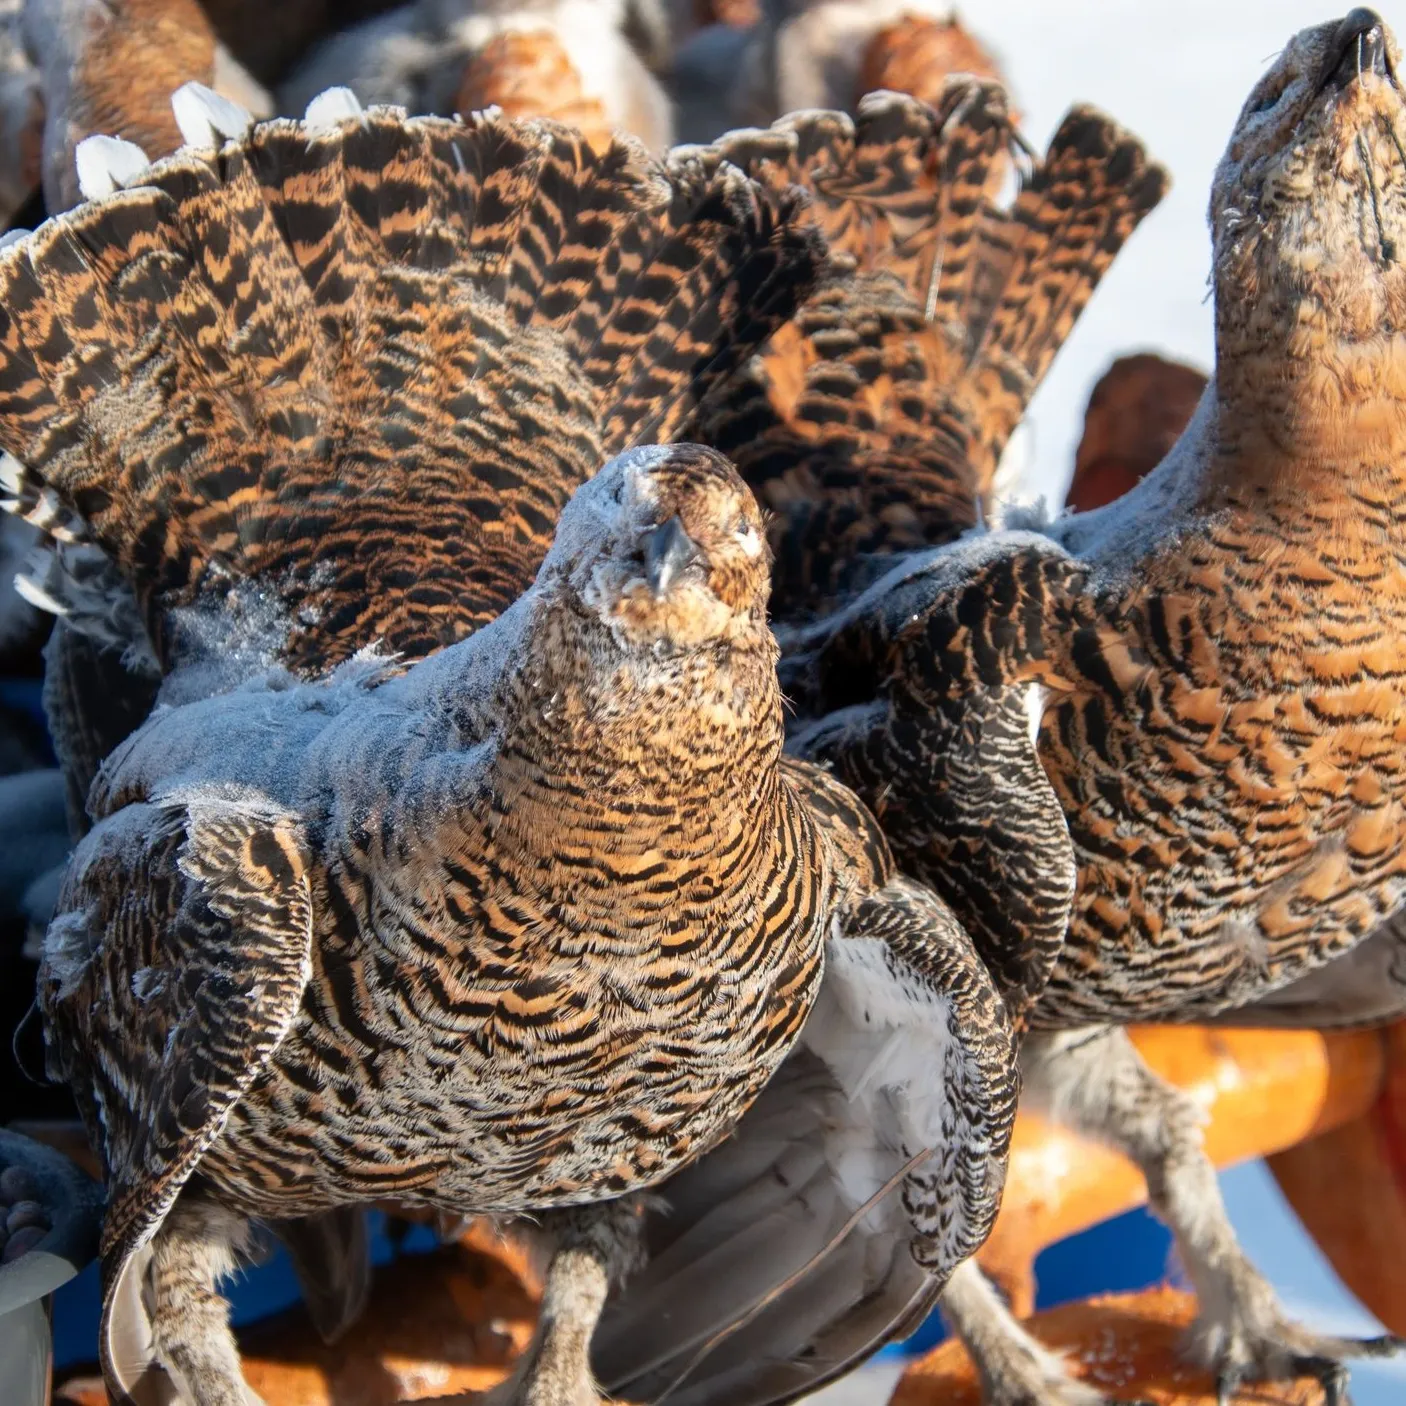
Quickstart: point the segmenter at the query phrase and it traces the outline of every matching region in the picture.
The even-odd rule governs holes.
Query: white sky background
[[[966,0],[958,12],[1001,62],[1031,143],[1042,150],[1066,110],[1076,102],[1095,103],[1136,133],[1172,175],[1172,189],[1118,257],[1056,361],[1032,406],[1024,454],[1023,494],[1045,495],[1052,508],[1063,501],[1090,389],[1112,359],[1128,351],[1151,349],[1210,370],[1213,358],[1211,307],[1205,299],[1210,256],[1205,210],[1213,172],[1244,98],[1272,58],[1296,30],[1341,15],[1352,6],[1289,0]],[[1223,1178],[1229,1209],[1248,1253],[1270,1278],[1292,1312],[1318,1329],[1365,1334],[1381,1330],[1344,1290],[1284,1203],[1266,1169],[1253,1163]],[[1388,1406],[1406,1399],[1406,1365],[1386,1364],[1356,1367],[1351,1388],[1356,1406]],[[893,1367],[883,1362],[868,1381],[837,1385],[827,1402],[874,1406],[886,1401]],[[1399,9],[1377,6],[1399,34],[1406,30],[1405,0]]]
[[[1206,297],[1210,255],[1205,213],[1211,178],[1242,102],[1271,59],[1295,31],[1350,9],[1294,0],[968,0],[958,11],[1002,63],[1031,144],[1041,151],[1066,111],[1076,102],[1091,102],[1122,122],[1172,174],[1172,189],[1119,255],[1054,364],[1031,408],[1023,489],[1060,503],[1070,474],[1089,391],[1113,357],[1147,348],[1210,370],[1213,357],[1211,309]],[[1406,26],[1406,11],[1385,18]]]

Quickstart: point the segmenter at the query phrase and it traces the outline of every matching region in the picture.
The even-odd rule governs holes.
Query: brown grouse
[[[181,1389],[201,1406],[242,1402],[244,1390],[216,1285],[250,1218],[308,1217],[380,1197],[501,1215],[590,1205],[656,1182],[727,1132],[792,1045],[816,995],[826,934],[844,966],[912,973],[930,1010],[951,1011],[945,1074],[897,1131],[915,1254],[936,1284],[982,1239],[994,1214],[1014,1106],[1010,1026],[972,946],[931,895],[894,876],[881,838],[848,793],[805,764],[784,760],[761,513],[734,470],[713,450],[631,449],[567,499],[598,461],[628,443],[661,436],[789,312],[815,275],[816,241],[734,169],[682,158],[655,168],[625,144],[594,157],[582,139],[546,124],[412,122],[378,111],[337,118],[335,97],[311,124],[269,123],[211,153],[189,151],[139,174],[137,184],[51,223],[0,259],[0,440],[16,457],[20,509],[51,523],[60,509],[130,580],[165,679],[156,713],[105,765],[47,942],[41,990],[53,1067],[75,1087],[109,1172],[103,1357],[110,1386],[148,1401]],[[562,1211],[541,1342],[517,1386],[528,1400],[576,1403],[589,1391],[583,1340],[638,1219],[626,1200],[614,1211]]]
[[[950,84],[938,109],[892,93],[866,98],[856,122],[836,113],[800,113],[763,132],[735,133],[699,153],[704,161],[732,161],[778,192],[797,182],[812,192],[811,214],[837,254],[828,276],[741,377],[705,400],[685,429],[726,450],[773,512],[774,613],[804,620],[882,572],[900,550],[948,541],[979,520],[1004,445],[1047,366],[1119,246],[1165,189],[1165,174],[1111,121],[1085,108],[1070,114],[1009,211],[988,201],[992,168],[1020,151],[999,87],[964,79]],[[661,1188],[668,1211],[649,1218],[650,1263],[607,1311],[596,1350],[601,1379],[628,1399],[737,1405],[789,1401],[852,1366],[922,1313],[943,1285],[912,1262],[908,1204],[867,1204],[900,1174],[913,1142],[899,1133],[904,1108],[921,1101],[929,1072],[994,1025],[973,998],[934,1009],[920,979],[839,981],[833,948],[819,1007],[792,1056],[729,1141]],[[980,785],[1009,765],[1013,786],[1047,785],[1029,748],[1027,713],[1019,697],[951,759]],[[955,855],[1043,877],[1045,853]],[[1066,903],[1071,870],[1064,824],[1050,796],[1048,806]],[[969,1117],[992,1096],[972,1083],[947,1115]],[[961,972],[951,943],[943,966]]]
[[[1237,1246],[1200,1140],[1198,1111],[1143,1067],[1120,1029],[1126,1021],[1203,1019],[1268,1002],[1297,979],[1331,970],[1406,899],[1406,690],[1402,667],[1403,360],[1406,154],[1396,44],[1373,11],[1357,10],[1294,38],[1248,98],[1211,192],[1218,366],[1189,429],[1157,470],[1117,504],[1047,526],[975,537],[944,550],[890,558],[888,575],[828,619],[790,636],[784,676],[803,716],[791,745],[829,764],[873,806],[902,866],[935,886],[974,937],[1033,1036],[1023,1052],[1026,1097],[1125,1151],[1145,1172],[1153,1205],[1168,1219],[1203,1305],[1197,1344],[1227,1385],[1312,1368],[1340,1395],[1343,1355],[1394,1350],[1394,1338],[1354,1344],[1295,1326]],[[1034,1353],[970,1266],[953,1279],[943,1303],[980,1357],[992,1400],[1085,1400],[1051,1360]],[[1378,963],[1391,960],[1390,929],[1371,946]]]
[[[3,276],[3,440],[30,466],[17,483],[22,508],[47,522],[58,499],[131,580],[167,677],[157,726],[175,727],[181,704],[275,670],[321,678],[371,644],[413,658],[464,636],[509,605],[537,565],[568,495],[614,448],[668,428],[670,396],[681,405],[783,313],[815,263],[813,247],[734,173],[658,172],[626,145],[595,157],[559,128],[415,123],[374,112],[320,127],[273,123],[215,155],[185,154],[141,175],[142,184],[52,223],[7,256]],[[199,877],[169,863],[198,867],[189,811],[159,808],[150,851],[109,856],[114,837],[134,821],[116,761],[91,809],[103,823],[78,862],[69,895],[134,865],[161,877],[147,893],[123,880],[84,918],[62,900],[54,933],[86,931],[104,959],[46,985],[56,1059],[100,1118],[115,1193],[108,1235],[109,1290],[293,1016],[307,972],[310,923],[391,925],[405,915],[391,885],[350,896],[331,913],[310,893],[317,874],[308,828],[269,793],[242,822],[242,800],[215,825],[244,881],[268,881],[267,982],[255,964],[200,981],[200,956],[181,961],[182,942],[245,943],[252,932],[200,898]],[[774,854],[788,852],[786,866],[738,901],[767,915],[740,959],[736,1028],[780,1054],[818,973],[816,894],[826,866],[801,860],[814,830],[800,821],[743,844],[704,827],[729,858],[695,879],[707,887],[732,868],[759,877]],[[448,932],[535,931],[559,910],[544,876],[537,919],[494,887],[435,911]],[[752,528],[743,566],[765,588],[764,555],[751,497],[724,475],[720,502],[728,533]],[[178,1022],[187,1041],[216,1040],[194,1101],[173,1124],[161,1075],[189,1082]],[[756,691],[712,705],[715,714],[775,699],[771,638],[756,624]],[[343,817],[367,847],[410,845],[368,799]],[[486,1042],[493,1044],[499,989],[513,986],[511,952],[487,953]],[[78,974],[115,983],[112,999],[69,1005],[56,993]],[[529,950],[520,1019],[554,1006]],[[694,1132],[670,1132],[663,1113],[633,1134],[685,1156]],[[627,1138],[591,1190],[597,1196],[634,1176]],[[524,1165],[562,1155],[542,1143],[500,1170],[532,1198]],[[727,758],[745,790],[748,758],[767,753],[763,726]],[[536,722],[564,735],[577,720],[564,697]],[[659,841],[670,823],[641,797],[637,822]],[[341,991],[349,1030],[371,1034],[355,992]],[[612,1061],[626,1061],[630,1040],[599,1032]],[[397,1175],[368,1170],[372,1193],[396,1190]],[[351,1033],[327,1057],[369,1056]],[[482,791],[484,825],[510,787]],[[757,1071],[728,1077],[740,1106]],[[614,1023],[632,1031],[632,1014],[611,1000]],[[288,846],[288,869],[256,834]],[[749,1025],[748,999],[776,1015]],[[699,1105],[726,1120],[727,1097]],[[101,1024],[80,1038],[64,1019]],[[663,882],[647,862],[632,882]],[[295,1190],[286,1211],[314,1209]],[[624,830],[604,853],[630,851]],[[629,731],[609,712],[596,725]],[[351,1139],[340,1157],[362,1165]]]

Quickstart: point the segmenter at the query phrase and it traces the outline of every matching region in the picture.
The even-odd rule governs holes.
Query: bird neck
[[[1218,310],[1215,412],[1208,427],[1215,443],[1205,488],[1215,505],[1248,496],[1276,511],[1304,506],[1341,517],[1341,530],[1352,533],[1354,519],[1363,516],[1357,497],[1365,491],[1371,499],[1394,498],[1406,488],[1406,337],[1392,330],[1391,320],[1374,317],[1374,306],[1347,309],[1298,287],[1268,289],[1246,316],[1231,317]]]
[[[506,723],[503,752],[543,758],[554,767],[569,757],[572,770],[598,791],[662,798],[684,789],[757,797],[773,780],[784,737],[781,697],[775,669],[776,649],[770,633],[713,647],[653,653],[619,648],[599,621],[555,610],[538,619],[520,669],[513,672],[497,710]]]
[[[1385,452],[1364,451],[1362,457],[1303,454],[1279,457],[1277,473],[1264,473],[1266,448],[1245,446],[1242,440],[1235,450],[1217,456],[1215,479],[1209,485],[1201,503],[1211,520],[1232,523],[1248,535],[1266,534],[1270,539],[1297,537],[1311,524],[1317,551],[1327,558],[1349,549],[1365,561],[1400,562],[1406,549],[1406,456],[1388,457]]]

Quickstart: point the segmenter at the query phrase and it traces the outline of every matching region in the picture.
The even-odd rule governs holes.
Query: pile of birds
[[[1406,156],[1396,40],[1363,8],[1292,37],[1247,99],[1212,188],[1215,374],[1126,362],[1092,415],[1071,515],[1001,514],[1003,453],[1045,371],[1113,258],[1168,185],[1137,139],[1091,107],[1071,109],[1042,156],[1023,143],[988,56],[947,16],[872,0],[769,0],[762,5],[422,0],[404,7],[176,0],[34,0],[10,9],[1,104],[11,231],[0,242],[0,469],[17,594],[5,601],[5,647],[44,635],[44,706],[60,767],[15,775],[5,895],[35,954],[45,1060],[80,1111],[107,1180],[100,1362],[114,1401],[249,1406],[220,1283],[262,1226],[289,1245],[317,1326],[331,1338],[354,1323],[367,1289],[363,1209],[375,1201],[525,1225],[549,1253],[538,1335],[494,1400],[534,1405],[788,1402],[841,1375],[938,1306],[975,1356],[992,1406],[1099,1401],[1018,1325],[972,1261],[997,1213],[1017,1099],[1124,1151],[1140,1168],[1202,1303],[1194,1344],[1224,1389],[1312,1372],[1341,1400],[1345,1357],[1403,1346],[1326,1337],[1292,1321],[1235,1242],[1190,1102],[1147,1070],[1124,1032],[1136,1020],[1345,1025],[1400,1013],[1406,858]],[[1124,381],[1140,390],[1143,461],[1117,450]]]

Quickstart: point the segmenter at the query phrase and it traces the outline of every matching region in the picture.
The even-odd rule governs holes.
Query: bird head
[[[559,574],[578,604],[605,624],[620,645],[653,653],[718,644],[744,644],[768,636],[765,608],[769,591],[769,557],[759,505],[733,465],[719,453],[697,445],[677,444],[631,450],[613,460],[576,494],[562,516],[554,546],[544,565],[545,575]]]
[[[1346,16],[1303,31],[1292,39],[1249,94],[1213,182],[1211,204],[1218,355],[1218,390],[1242,373],[1246,390],[1269,399],[1270,420],[1280,422],[1275,439],[1287,444],[1304,435],[1375,433],[1378,416],[1388,437],[1400,432],[1395,406],[1406,389],[1406,102],[1398,76],[1399,51],[1395,38],[1375,11],[1357,7]],[[1265,356],[1274,357],[1275,369],[1266,373]]]

